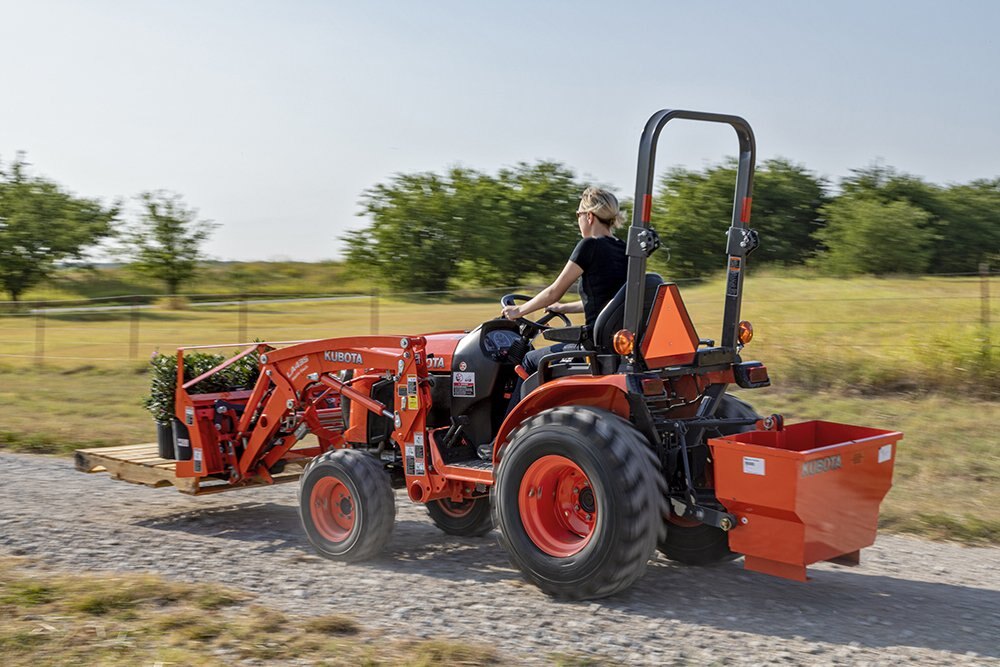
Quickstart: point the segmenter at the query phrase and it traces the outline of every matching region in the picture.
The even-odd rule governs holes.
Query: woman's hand
[[[511,320],[515,320],[522,317],[522,313],[519,307],[515,306],[505,306],[502,311],[502,315],[503,317]]]
[[[566,307],[568,304],[557,302],[547,307],[546,310],[555,313],[567,313]]]

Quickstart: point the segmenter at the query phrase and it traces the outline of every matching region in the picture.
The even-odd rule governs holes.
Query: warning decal
[[[736,297],[739,292],[739,284],[741,273],[742,261],[740,257],[730,256],[729,269],[727,281],[727,296]]]
[[[406,389],[407,397],[407,409],[411,410],[415,410],[419,408],[418,387],[418,379],[416,375],[409,375],[407,378],[407,385]]]
[[[765,476],[765,459],[756,457],[743,456],[743,472],[746,474]]]
[[[414,445],[407,442],[404,446],[405,470],[405,474],[410,475],[414,475],[415,463],[415,456],[414,458],[415,449]]]
[[[425,455],[424,438],[423,433],[414,433],[414,441],[412,444],[406,443],[405,448],[406,456],[407,474],[412,474],[421,475],[425,474]]]
[[[892,444],[888,444],[883,446],[879,448],[878,453],[877,459],[878,463],[882,463],[888,461],[892,459]]]
[[[475,372],[454,372],[452,381],[453,387],[453,397],[473,397],[476,395],[475,382]]]

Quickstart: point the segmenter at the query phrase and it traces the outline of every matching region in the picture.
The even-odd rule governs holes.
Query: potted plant
[[[150,411],[156,424],[158,452],[160,457],[166,459],[175,459],[172,423],[174,412],[174,400],[176,377],[176,357],[172,355],[156,354],[151,361],[151,367],[150,394],[144,399],[143,404],[146,409]]]
[[[186,426],[175,417],[175,398],[177,375],[176,354],[158,354],[151,360],[151,374],[150,395],[144,399],[144,405],[151,413],[157,425],[158,449],[160,458],[186,460],[190,459],[191,453]],[[211,393],[253,388],[259,374],[259,356],[255,351],[191,388],[191,393]],[[224,355],[195,352],[184,356],[184,381],[190,381],[225,361]]]

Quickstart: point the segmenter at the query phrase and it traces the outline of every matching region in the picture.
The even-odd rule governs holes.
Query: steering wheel
[[[572,326],[571,320],[564,314],[551,311],[546,311],[542,318],[536,321],[524,317],[520,317],[515,320],[518,324],[529,327],[534,330],[533,337],[535,333],[551,328],[547,323],[554,318],[559,318],[564,326]],[[501,297],[500,302],[503,307],[515,306],[515,300],[526,302],[532,297],[520,294],[507,294]]]

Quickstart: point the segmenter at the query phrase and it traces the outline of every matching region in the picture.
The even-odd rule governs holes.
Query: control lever
[[[452,446],[453,442],[460,438],[464,427],[468,425],[469,421],[469,417],[465,415],[452,417],[452,423],[445,435],[442,444],[444,448],[448,448]]]

